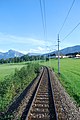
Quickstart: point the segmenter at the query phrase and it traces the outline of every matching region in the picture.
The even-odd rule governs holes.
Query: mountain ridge
[[[66,55],[72,53],[80,53],[80,45],[75,45],[77,46],[67,47],[65,48],[60,50],[60,54]],[[50,53],[47,54],[58,54],[58,51],[54,51]]]
[[[80,52],[80,45],[75,45],[77,46],[68,47],[61,50],[60,51],[61,53],[66,55],[67,54],[71,53]]]
[[[6,59],[10,58],[19,57],[23,56],[24,54],[15,50],[10,49],[11,50],[7,50],[9,51],[4,53],[2,52],[0,52],[0,59]]]
[[[2,52],[0,52],[0,59],[3,59],[1,58],[6,59],[11,58],[24,56],[24,54],[15,50],[9,49],[11,50],[7,50],[9,51],[4,53]],[[60,50],[60,54],[66,55],[72,53],[80,53],[80,45],[75,45],[77,46],[68,47]],[[36,53],[29,53],[25,55],[33,56],[44,55],[44,56],[47,55],[54,54],[58,54],[58,51],[52,51],[54,52],[44,54]]]

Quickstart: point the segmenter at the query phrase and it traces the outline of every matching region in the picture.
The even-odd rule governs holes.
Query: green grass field
[[[70,96],[74,98],[80,107],[80,59],[72,59],[68,58],[70,59],[60,59],[60,72],[61,74],[59,78],[61,83],[65,88],[70,95]],[[54,68],[54,70],[57,74],[58,72],[58,60],[56,59],[51,59],[51,60],[46,62],[40,63],[47,66],[51,66],[49,67]]]
[[[5,76],[12,74],[14,74],[16,68],[19,69],[28,64],[29,63],[35,63],[35,61],[30,61],[32,62],[28,61],[30,62],[25,62],[17,63],[13,63],[9,64],[11,63],[5,64],[0,64],[0,81],[3,81]],[[36,63],[38,63],[37,61]]]
[[[80,107],[80,59],[74,59],[68,58],[70,59],[60,59],[60,74],[61,72],[59,79],[61,83],[65,88],[68,93],[70,94],[70,96],[74,98]],[[13,74],[15,70],[15,68],[19,69],[27,64],[25,61],[24,63],[8,64],[6,64],[0,65],[0,81],[4,80],[3,78],[7,75]],[[45,62],[47,61],[40,61],[40,64],[43,65],[48,66],[52,68],[54,68],[55,73],[57,74],[58,72],[58,60],[56,59],[50,59],[52,60]],[[37,60],[36,62],[38,62]]]
[[[25,63],[18,63],[14,64],[0,64],[0,80],[1,82],[4,78],[6,76],[14,73],[15,69],[15,68],[19,69],[25,65]]]

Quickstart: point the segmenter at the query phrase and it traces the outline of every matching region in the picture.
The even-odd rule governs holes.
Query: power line
[[[43,27],[44,35],[45,40],[47,40],[47,33],[46,20],[46,13],[45,4],[45,0],[39,0],[40,4],[41,14]],[[42,2],[43,2],[43,3],[42,4]],[[45,58],[46,60],[46,57]]]
[[[45,4],[45,0],[43,0],[43,4],[44,16],[44,20],[45,24],[44,22],[45,28],[45,35],[47,35],[47,31],[46,20],[46,13]]]
[[[41,13],[42,21],[43,28],[44,34],[44,36],[46,32],[45,31],[45,21],[43,11],[42,4],[41,0],[39,0],[40,4]],[[45,7],[45,3],[44,2],[44,7]],[[45,8],[44,9],[45,12]]]
[[[71,35],[71,33],[80,25],[80,21],[68,34],[63,38],[65,39],[62,39],[62,41],[66,39],[67,37]]]
[[[64,20],[64,21],[60,29],[58,34],[60,34],[60,33],[62,30],[66,22],[70,12],[75,2],[75,0],[73,0],[73,1],[69,10],[65,19]]]

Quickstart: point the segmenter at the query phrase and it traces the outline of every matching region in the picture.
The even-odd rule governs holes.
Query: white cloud
[[[0,49],[0,52],[4,53],[8,51]]]
[[[52,43],[48,41],[37,39],[32,38],[28,37],[20,37],[12,35],[11,35],[0,33],[0,42],[3,43],[9,42],[12,43],[25,44],[33,46],[40,46],[38,45],[43,46],[48,45],[52,45]]]
[[[32,53],[42,53],[40,54],[46,53],[50,50],[49,49],[45,47],[38,47],[34,49],[31,49],[27,52]]]
[[[36,39],[28,37],[20,37],[12,35],[1,33],[0,34],[0,43],[2,44],[1,49],[3,50],[0,50],[0,51],[5,52],[9,50],[10,49],[11,49],[21,52],[25,54],[30,53],[43,53],[48,52],[50,48],[46,46],[52,46],[52,42],[51,42],[47,40],[48,41],[37,39]]]

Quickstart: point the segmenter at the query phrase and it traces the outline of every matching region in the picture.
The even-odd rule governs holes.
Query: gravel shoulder
[[[54,94],[54,99],[56,107],[56,108],[58,115],[58,119],[61,120],[80,120],[80,114],[79,107],[78,109],[74,101],[73,100],[65,90],[61,84],[60,83],[60,82],[53,71],[51,69],[50,71],[51,78]]]

